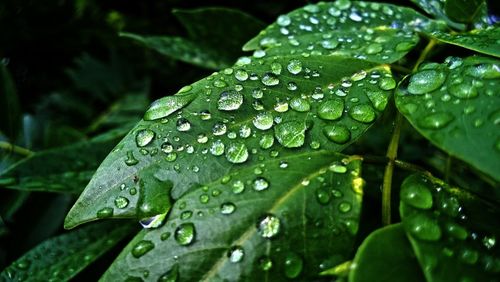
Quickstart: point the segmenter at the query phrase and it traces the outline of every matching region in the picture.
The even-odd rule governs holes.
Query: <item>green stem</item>
[[[0,149],[1,149],[13,152],[20,155],[27,156],[28,156],[34,153],[34,152],[28,149],[15,145],[9,143],[4,141],[0,141]]]
[[[437,43],[437,40],[433,39],[431,39],[420,55],[416,62],[414,66],[413,71],[416,71],[421,63],[426,59],[430,52],[434,47]]]
[[[427,175],[432,176],[430,172],[423,168],[415,164],[400,160],[396,159],[395,158],[394,163],[395,167],[398,168],[412,172],[414,172],[423,173]],[[362,157],[364,163],[369,163],[387,165],[389,161],[389,157],[383,156],[363,155]]]
[[[388,163],[387,163],[384,174],[382,190],[382,221],[383,225],[389,225],[391,222],[391,195],[392,177],[395,164],[395,160],[397,156],[397,152],[399,144],[399,140],[401,131],[401,125],[403,120],[401,114],[398,112],[396,116],[395,126],[387,152]]]
[[[390,65],[390,68],[393,70],[400,72],[404,74],[408,74],[412,72],[412,70],[406,67],[399,65]]]

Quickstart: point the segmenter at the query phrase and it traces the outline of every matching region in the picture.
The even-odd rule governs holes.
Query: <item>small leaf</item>
[[[96,137],[89,141],[85,141],[62,147],[50,149],[43,151],[37,152],[22,160],[14,164],[0,174],[0,186],[6,188],[30,191],[44,191],[70,193],[80,193],[88,182],[97,168],[99,164],[125,134],[128,128],[111,131]]]
[[[465,161],[498,181],[500,177],[497,170],[500,166],[500,96],[497,94],[500,88],[500,61],[493,59],[477,57],[471,57],[464,59],[453,57],[449,57],[444,64],[429,63],[421,67],[419,71],[407,77],[398,87],[396,98],[396,104],[398,108],[419,132],[437,146],[452,155]]]
[[[51,280],[64,281],[69,280],[94,261],[109,250],[125,237],[128,236],[133,229],[131,225],[122,223],[112,222],[103,222],[86,226],[81,228],[50,239],[40,244],[25,254],[5,269],[0,274],[0,279],[7,281],[47,281]]]
[[[105,160],[67,217],[65,225],[68,229],[81,223],[97,219],[99,210],[113,210],[107,216],[143,219],[168,212],[150,202],[142,200],[149,194],[163,192],[163,198],[171,196],[175,200],[192,188],[210,183],[228,173],[239,170],[276,157],[299,154],[305,151],[322,149],[340,151],[364,133],[375,121],[386,106],[395,83],[386,65],[378,65],[354,59],[320,56],[286,56],[257,59],[214,74],[207,78],[181,89],[179,94],[163,98],[153,103],[140,122]],[[127,198],[130,204],[118,209],[114,202],[117,197]],[[140,184],[144,177],[154,185],[154,189]]]
[[[393,224],[377,230],[372,233],[366,238],[358,249],[351,267],[352,269],[349,276],[349,282],[380,281],[424,281],[424,277],[417,260],[401,224]]]
[[[470,31],[457,33],[449,33],[436,30],[425,34],[440,41],[446,43],[455,45],[475,51],[481,53],[497,57],[500,57],[500,27],[489,27],[485,29],[475,29]]]
[[[404,228],[423,271],[427,281],[461,281],[473,279],[479,281],[494,281],[500,273],[500,247],[496,241],[500,235],[500,227],[496,224],[500,215],[498,207],[460,189],[451,187],[440,180],[419,174],[415,174],[405,179],[401,186],[401,195],[400,212]]]
[[[444,7],[446,14],[451,20],[462,23],[472,23],[481,11],[482,6],[486,4],[484,0],[446,0]]]
[[[21,127],[21,113],[20,106],[17,94],[14,83],[10,74],[6,66],[3,62],[0,62],[0,131],[13,140],[16,139]]]
[[[320,265],[330,267],[346,260],[351,252],[358,226],[363,182],[359,174],[362,161],[357,157],[349,157],[324,150],[310,151],[300,154],[271,158],[225,175],[203,186],[193,188],[176,201],[168,217],[167,223],[159,228],[140,232],[123,251],[101,279],[107,281],[122,281],[132,277],[142,277],[143,273],[148,272],[148,279],[156,280],[165,275],[172,275],[174,270],[180,281],[278,281],[295,278],[304,281],[311,281],[320,271]]]
[[[361,2],[338,1],[330,3],[311,4],[285,15],[278,16],[277,21],[264,30],[244,46],[244,50],[256,50],[262,47],[268,55],[299,54],[306,55],[311,54],[338,55],[363,59],[379,63],[391,63],[400,59],[412,49],[419,41],[417,31],[440,28],[437,23],[423,16],[411,9],[388,4]],[[254,55],[259,56],[261,51],[257,51]]]

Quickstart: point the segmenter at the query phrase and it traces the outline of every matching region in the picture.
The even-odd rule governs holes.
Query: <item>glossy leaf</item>
[[[500,276],[500,248],[496,241],[500,234],[500,229],[497,223],[500,216],[500,211],[497,206],[483,200],[458,188],[453,188],[440,180],[419,174],[415,174],[407,178],[401,186],[401,196],[400,212],[404,228],[424,272],[427,281],[461,281],[473,279],[479,281],[493,281]]]
[[[107,132],[88,141],[84,141],[70,145],[38,152],[14,164],[9,168],[0,174],[0,186],[6,188],[30,191],[44,191],[70,193],[80,193],[88,182],[99,165],[106,155],[119,141],[127,133],[128,127]]]
[[[111,211],[105,216],[145,218],[167,212],[169,207],[166,202],[172,187],[171,197],[177,199],[192,187],[209,183],[233,171],[240,170],[269,158],[298,154],[305,151],[320,149],[339,151],[358,138],[377,118],[384,109],[395,83],[387,67],[354,59],[320,56],[286,56],[284,57],[255,59],[224,70],[183,89],[177,95],[163,98],[153,103],[141,121],[105,160],[67,217],[65,227],[70,228],[78,224],[99,218],[97,214],[100,210]],[[129,204],[118,209],[115,203],[116,198],[126,198]]]
[[[429,63],[423,66],[414,74],[408,77],[399,85],[396,96],[396,104],[398,108],[419,132],[437,146],[453,156],[465,161],[498,181],[500,177],[497,170],[500,166],[500,96],[498,95],[500,87],[500,61],[488,58],[472,57],[465,59],[450,57],[442,64]]]
[[[94,261],[109,250],[125,237],[128,236],[133,229],[133,225],[115,222],[103,222],[86,226],[81,228],[50,239],[40,244],[25,254],[14,262],[0,273],[0,280],[5,281],[65,281],[69,280]]]
[[[321,270],[319,266],[330,267],[348,259],[358,227],[363,182],[360,176],[361,160],[357,157],[349,157],[324,150],[310,152],[268,159],[225,175],[203,186],[191,189],[176,201],[167,219],[167,223],[158,229],[141,231],[127,246],[103,277],[103,281],[124,280],[133,277],[143,277],[143,273],[148,272],[148,279],[156,280],[176,274],[179,281],[279,281],[289,278],[310,281]]]
[[[485,0],[446,0],[444,7],[446,13],[448,17],[454,21],[462,23],[469,23],[473,22],[475,18],[477,18],[479,13],[481,13],[481,9],[485,4]]]
[[[244,46],[244,50],[256,50],[263,47],[269,55],[284,54],[316,54],[349,56],[380,63],[391,63],[400,59],[412,49],[419,42],[418,31],[429,29],[437,29],[441,28],[438,24],[411,9],[388,4],[361,2],[337,1],[326,3],[311,4],[285,15],[278,16],[277,21],[264,30]],[[257,55],[263,51],[255,51]]]
[[[253,36],[264,27],[263,23],[251,16],[241,11],[225,8],[202,8],[193,10],[174,10],[174,14],[187,30],[189,37],[185,38],[173,36],[142,36],[137,34],[127,33],[120,33],[121,36],[135,40],[156,51],[163,55],[189,63],[202,67],[212,69],[219,69],[232,65],[241,54],[240,48],[247,40]]]
[[[445,21],[449,26],[455,29],[461,30],[465,30],[466,26],[465,24],[459,23],[452,20],[447,16],[445,10],[445,6],[446,0],[410,0],[414,3],[421,8],[427,13],[435,17],[436,19]]]
[[[6,66],[3,62],[0,62],[0,131],[6,135],[14,140],[14,139],[18,137],[17,135],[21,126],[21,112],[16,90],[14,83],[10,74]]]
[[[449,33],[436,30],[425,34],[442,42],[455,45],[475,51],[481,53],[497,57],[500,57],[500,27],[490,27],[485,29],[475,29],[470,31],[457,33]]]
[[[358,249],[351,267],[352,269],[349,275],[349,282],[380,281],[424,281],[424,277],[414,253],[401,224],[399,223],[384,227],[373,232],[366,238]]]

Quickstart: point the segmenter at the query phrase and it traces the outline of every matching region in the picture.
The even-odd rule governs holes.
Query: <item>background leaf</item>
[[[497,93],[500,86],[500,61],[488,58],[472,57],[464,59],[449,57],[444,64],[438,64],[432,63],[424,65],[416,73],[409,76],[398,86],[396,97],[396,104],[398,108],[416,129],[435,145],[452,155],[467,162],[496,180],[500,180],[498,169],[500,165],[500,97]]]
[[[0,279],[8,281],[12,280],[33,281],[47,281],[51,280],[66,281],[73,277],[128,235],[133,229],[131,225],[117,222],[102,222],[89,225],[48,240],[42,243],[30,251],[14,262],[0,273]]]
[[[427,281],[460,281],[466,279],[477,279],[483,281],[494,281],[500,272],[500,249],[496,241],[500,233],[500,229],[496,222],[500,215],[498,207],[458,188],[453,188],[440,180],[418,174],[407,177],[401,186],[401,196],[400,212],[404,228],[415,252],[426,277]]]
[[[414,253],[404,231],[402,224],[398,223],[384,227],[373,232],[366,238],[358,249],[352,265],[352,269],[349,275],[349,282],[378,281],[424,281],[424,277]]]
[[[141,122],[125,138],[107,158],[100,167],[86,189],[68,215],[66,222],[67,228],[102,217],[101,211],[108,211],[105,216],[145,218],[167,212],[165,203],[170,191],[173,198],[177,199],[193,186],[209,183],[226,174],[278,156],[298,154],[305,151],[322,149],[340,151],[363,134],[384,110],[395,83],[387,67],[354,59],[320,56],[287,56],[259,59],[224,70],[183,89],[177,95],[163,98],[153,103]],[[117,208],[115,199],[127,199],[127,204]]]
[[[11,139],[15,139],[20,131],[21,125],[21,112],[20,105],[14,83],[10,74],[4,62],[0,61],[0,131]]]
[[[358,58],[380,63],[391,63],[400,59],[412,49],[420,41],[416,31],[441,28],[436,23],[411,9],[388,4],[361,2],[338,1],[331,3],[325,3],[311,4],[285,15],[281,15],[275,22],[246,44],[243,50],[256,50],[263,47],[269,55],[284,54],[312,54],[339,55]]]
[[[454,21],[462,23],[469,23],[473,22],[475,18],[477,18],[479,13],[481,13],[481,8],[486,5],[484,0],[446,0],[445,3],[444,8],[447,16]]]
[[[309,281],[320,271],[319,266],[330,267],[344,261],[350,253],[358,227],[363,180],[359,177],[361,163],[359,157],[349,157],[322,150],[268,159],[231,173],[186,193],[175,203],[165,225],[157,229],[144,230],[133,239],[103,277],[102,280],[122,280],[138,277],[144,278],[143,273],[148,272],[148,279],[156,280],[165,277],[178,276],[178,281],[265,281],[278,281],[291,278]]]

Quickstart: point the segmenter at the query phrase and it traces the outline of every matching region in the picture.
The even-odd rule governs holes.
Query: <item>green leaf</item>
[[[349,282],[378,281],[424,281],[424,277],[414,253],[404,231],[403,227],[400,223],[387,226],[377,230],[372,233],[366,238],[358,249],[355,257],[349,277]]]
[[[320,265],[328,267],[345,261],[351,253],[359,221],[363,180],[359,177],[362,160],[358,157],[349,157],[324,150],[310,151],[286,157],[271,158],[225,175],[204,186],[198,187],[187,192],[175,203],[168,217],[167,223],[157,229],[142,231],[134,238],[104,275],[102,281],[122,281],[132,277],[142,277],[146,271],[149,279],[156,280],[177,275],[180,281],[281,281],[287,278],[295,278],[309,282],[320,270]]]
[[[89,225],[50,239],[40,244],[25,254],[5,269],[0,274],[0,279],[7,281],[65,281],[69,280],[131,233],[133,225],[115,222],[102,222]]]
[[[429,36],[438,40],[442,42],[459,46],[465,48],[481,53],[497,57],[500,57],[500,27],[489,27],[485,29],[475,29],[470,31],[457,33],[449,33],[438,30],[426,33]]]
[[[8,233],[8,229],[3,220],[1,216],[0,217],[0,238],[4,235]]]
[[[130,128],[124,128],[113,130],[89,140],[62,147],[50,149],[43,151],[37,152],[22,160],[14,164],[0,174],[0,186],[12,189],[31,191],[42,191],[72,193],[80,193],[88,182],[100,163],[126,133]]]
[[[419,41],[417,31],[428,29],[434,30],[440,28],[436,23],[411,9],[388,4],[361,2],[338,1],[331,3],[325,3],[311,4],[285,15],[278,16],[277,21],[264,30],[244,46],[244,50],[256,50],[263,47],[269,55],[284,54],[301,54],[305,56],[311,54],[338,55],[358,58],[380,63],[391,63],[400,59],[410,51]],[[256,51],[255,55],[259,56],[264,51]]]
[[[500,275],[500,248],[496,241],[500,234],[500,229],[497,223],[500,216],[500,211],[497,206],[483,200],[458,188],[453,188],[440,180],[419,174],[415,174],[405,179],[401,186],[401,196],[400,212],[404,228],[425,275],[427,281],[465,281],[473,279],[479,281],[493,281]]]
[[[21,112],[18,98],[14,83],[10,74],[6,66],[3,62],[0,62],[0,132],[2,132],[7,136],[14,140],[17,136],[21,127]]]
[[[238,10],[223,8],[215,8],[213,7],[190,10],[173,10],[174,14],[187,30],[190,37],[186,38],[171,36],[143,36],[131,33],[120,33],[120,36],[132,39],[139,42],[163,55],[189,63],[202,67],[212,69],[218,69],[230,66],[241,54],[240,48],[247,40],[253,36],[264,27],[262,22],[249,15]]]
[[[414,3],[421,8],[426,12],[431,15],[435,17],[436,19],[445,21],[449,26],[455,29],[461,30],[465,30],[466,26],[464,24],[458,23],[448,18],[445,11],[445,6],[446,0],[410,0]]]
[[[498,181],[500,177],[497,170],[500,166],[500,98],[498,94],[500,87],[500,61],[493,59],[477,57],[471,57],[464,59],[449,57],[444,64],[429,63],[423,66],[415,73],[407,77],[398,87],[396,98],[397,107],[417,130],[430,141],[453,156],[465,161]]]
[[[171,188],[171,196],[176,200],[192,187],[209,183],[227,174],[279,156],[289,156],[316,149],[340,151],[364,133],[384,109],[395,84],[387,65],[378,65],[360,60],[325,56],[285,56],[251,60],[247,58],[239,64],[184,88],[176,95],[163,98],[153,103],[143,119],[105,160],[66,218],[65,227],[69,228],[104,216],[144,218],[166,213],[169,207],[166,203]],[[114,200],[126,198],[128,204],[118,208]]]
[[[481,14],[481,9],[485,4],[485,0],[446,0],[444,7],[446,14],[451,20],[462,23],[469,23],[473,22],[480,12]]]

